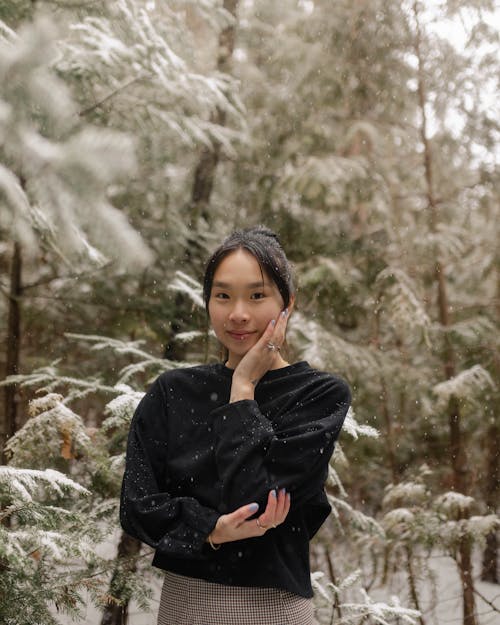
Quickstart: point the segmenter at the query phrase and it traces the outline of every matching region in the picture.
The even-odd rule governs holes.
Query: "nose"
[[[228,317],[230,322],[237,324],[242,324],[248,322],[249,316],[247,309],[244,303],[240,301],[236,301],[233,306],[230,312]]]

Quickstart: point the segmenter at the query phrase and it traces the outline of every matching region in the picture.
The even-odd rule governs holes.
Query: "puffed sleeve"
[[[130,535],[158,550],[173,557],[192,558],[201,557],[207,536],[214,528],[220,513],[202,504],[194,497],[174,497],[168,492],[169,478],[166,472],[166,461],[168,450],[166,397],[158,379],[141,400],[133,416],[128,436],[125,471],[122,484],[120,506],[120,521],[124,530]]]
[[[317,377],[308,386],[297,393],[297,401],[278,417],[285,426],[273,428],[271,421],[262,414],[256,400],[241,400],[216,408],[212,414],[216,430],[216,461],[222,488],[222,511],[230,511],[252,500],[264,505],[269,489],[285,487],[291,494],[292,507],[299,506],[323,489],[327,475],[329,462],[351,401],[350,389],[346,382],[338,377],[326,374]]]

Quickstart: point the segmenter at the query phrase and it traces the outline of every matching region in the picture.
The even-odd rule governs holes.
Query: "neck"
[[[282,358],[280,354],[275,360],[275,363],[268,370],[274,370],[289,366],[290,363]],[[230,355],[225,363],[224,363],[226,367],[235,370],[242,358],[234,357]]]

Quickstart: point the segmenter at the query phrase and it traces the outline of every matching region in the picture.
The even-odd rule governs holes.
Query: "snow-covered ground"
[[[462,625],[462,601],[461,584],[456,564],[449,556],[433,555],[428,562],[433,577],[418,582],[418,593],[425,625]],[[475,590],[500,611],[500,586],[480,581],[479,576],[479,557],[475,557]],[[500,625],[500,614],[496,612],[476,594],[476,606],[479,625]],[[406,578],[401,577],[392,580],[391,589],[377,589],[369,593],[375,597],[387,599],[392,591],[403,600],[408,594]]]
[[[429,579],[420,581],[418,589],[422,605],[424,621],[426,625],[462,625],[462,612],[460,582],[455,563],[450,557],[435,555],[430,562],[430,567],[434,574],[434,580]],[[130,607],[129,625],[156,625],[156,617],[158,609],[162,580],[155,576],[152,580],[153,599],[151,603],[151,611],[147,613],[140,611],[134,603]],[[392,580],[390,589],[377,587],[370,590],[370,594],[374,599],[387,600],[391,594],[396,594],[403,598],[407,593],[406,580],[402,577]],[[495,613],[493,609],[477,595],[476,602],[479,625],[500,625],[500,613]],[[496,607],[500,611],[500,586],[483,582],[476,580],[476,590]],[[89,604],[84,613],[84,618],[77,623],[87,625],[100,625],[101,613]],[[74,621],[60,617],[60,625],[74,625]]]

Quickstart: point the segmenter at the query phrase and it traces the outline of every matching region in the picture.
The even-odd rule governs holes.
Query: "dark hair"
[[[276,234],[265,226],[260,225],[235,231],[225,239],[208,260],[205,271],[203,286],[203,295],[207,312],[214,277],[217,267],[226,256],[238,249],[244,249],[255,257],[261,269],[276,285],[283,299],[285,309],[289,305],[291,297],[295,291],[293,282],[291,266]]]

